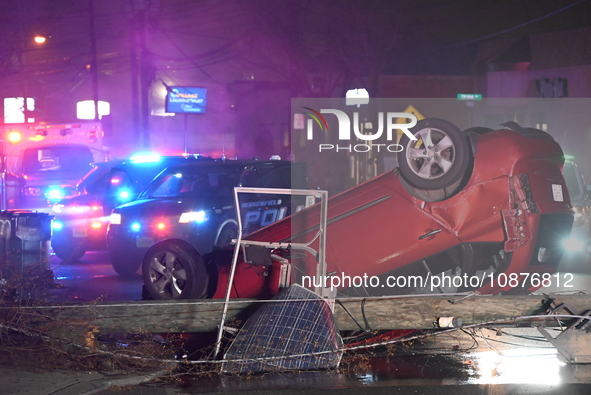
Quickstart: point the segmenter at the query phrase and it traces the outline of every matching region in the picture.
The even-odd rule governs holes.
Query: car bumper
[[[147,249],[158,242],[169,239],[182,239],[192,244],[201,254],[205,254],[211,251],[215,236],[215,232],[210,231],[210,227],[216,224],[205,224],[193,225],[185,224],[173,226],[169,224],[166,228],[161,230],[151,229],[143,229],[135,233],[128,224],[119,225],[109,224],[107,234],[107,244],[109,251],[120,251],[126,253],[133,252],[134,255],[140,254],[143,256]]]
[[[510,292],[515,293],[531,292],[551,285],[551,276],[556,272],[565,252],[563,242],[572,227],[573,217],[571,213],[548,213],[544,214],[530,214],[526,222],[526,227],[535,230],[529,239],[512,250],[508,269],[495,274],[486,285],[478,290],[480,293],[489,294]]]
[[[134,260],[141,259],[149,248],[154,244],[162,239],[153,235],[147,235],[129,232],[124,226],[110,224],[106,236],[106,242],[107,248],[111,256],[118,256],[133,257]]]
[[[107,248],[106,240],[107,224],[108,226],[107,218],[68,219],[56,218],[53,228],[52,243],[63,243],[82,242],[88,250],[103,250]]]

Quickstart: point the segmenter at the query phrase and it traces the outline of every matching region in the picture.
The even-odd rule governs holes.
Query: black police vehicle
[[[212,160],[213,159],[196,155],[161,156],[151,154],[149,155],[136,155],[124,160],[119,159],[95,164],[91,171],[78,183],[77,188],[80,194],[60,200],[53,207],[54,217],[51,244],[56,255],[63,260],[79,260],[89,250],[106,250],[106,234],[110,212],[114,207],[131,201],[166,167],[183,163]]]
[[[234,203],[234,187],[289,188],[307,188],[307,183],[304,165],[282,160],[218,160],[211,162],[201,162],[169,167],[150,183],[136,200],[114,209],[110,219],[107,242],[112,265],[116,272],[123,276],[131,276],[136,274],[148,249],[162,240],[175,240],[188,251],[203,255],[211,252],[214,247],[226,244],[237,237],[237,224]],[[247,233],[287,216],[293,211],[291,206],[299,203],[289,195],[252,194],[239,201],[244,211],[243,216],[243,229]],[[146,277],[150,268],[141,268]],[[148,288],[157,296],[158,291]]]

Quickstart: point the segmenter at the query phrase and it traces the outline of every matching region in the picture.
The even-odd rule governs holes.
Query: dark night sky
[[[527,34],[589,26],[591,22],[591,0],[367,0],[241,0],[210,1],[194,0],[151,0],[164,11],[154,16],[155,24],[164,15],[176,12],[180,18],[190,19],[195,38],[186,44],[195,47],[205,41],[201,37],[205,16],[195,11],[204,5],[222,10],[230,16],[238,8],[251,10],[246,18],[259,18],[254,24],[256,33],[295,47],[290,49],[293,56],[308,57],[309,65],[330,68],[348,62],[349,74],[363,73],[420,75],[431,74],[463,75],[471,73],[472,63],[480,43],[484,40],[523,36]],[[10,40],[16,37],[15,29],[48,30],[79,24],[81,29],[87,29],[87,0],[25,0],[13,2],[0,0],[0,31],[5,39],[0,44],[0,57],[20,48]],[[88,45],[86,40],[79,40],[88,34],[84,31],[65,40],[65,50]],[[124,27],[125,23],[119,27],[111,26],[99,37],[99,41],[116,37]],[[242,53],[257,52],[258,46],[249,43],[237,51]],[[312,45],[320,43],[328,48],[317,48],[314,55]],[[100,23],[97,29],[101,33]]]
[[[301,0],[296,2],[253,0],[267,21],[279,21],[282,26],[294,25],[286,34],[292,33],[303,27],[329,38],[335,47],[349,52],[340,61],[357,55],[367,64],[385,61],[382,72],[394,74],[447,74],[456,75],[469,74],[480,42],[511,37],[519,38],[529,34],[591,26],[591,0],[380,0],[361,1],[347,0],[325,0],[321,1]],[[323,52],[322,59],[338,57],[339,52]],[[298,25],[293,22],[296,15],[302,20]]]
[[[439,1],[425,0],[411,2],[408,7],[401,7],[400,12],[409,16],[406,26],[402,27],[400,56],[394,56],[388,63],[384,71],[395,74],[470,74],[470,67],[481,41],[523,36],[530,34],[577,28],[591,25],[591,0],[516,0],[478,1],[448,0]],[[393,1],[389,4],[394,4],[399,2]]]

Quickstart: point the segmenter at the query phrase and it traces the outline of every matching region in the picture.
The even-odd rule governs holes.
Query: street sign
[[[405,113],[409,113],[414,114],[418,121],[425,118],[413,105],[409,105],[403,112]],[[396,123],[399,124],[403,124],[408,122],[408,118],[402,117],[401,118],[397,118]]]
[[[457,95],[457,99],[460,100],[478,100],[476,101],[482,100],[482,94],[474,94],[462,93],[458,93]]]
[[[185,87],[176,86],[167,88],[166,105],[166,113],[183,113],[187,114],[192,113],[206,113],[207,92],[207,88]]]

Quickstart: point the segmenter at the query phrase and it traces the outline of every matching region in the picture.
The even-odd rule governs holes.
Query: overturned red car
[[[231,297],[265,297],[275,294],[285,283],[285,273],[290,273],[290,281],[314,287],[324,286],[336,288],[340,295],[366,296],[396,294],[414,294],[476,290],[485,293],[527,292],[548,285],[563,255],[562,241],[570,235],[574,214],[561,170],[564,162],[563,151],[550,135],[538,129],[525,128],[513,122],[504,123],[498,131],[477,126],[463,131],[442,119],[423,119],[411,131],[416,140],[403,136],[400,142],[404,149],[397,154],[398,167],[329,199],[326,234],[326,278],[315,278],[317,262],[315,254],[293,248],[296,243],[310,243],[311,250],[318,251],[318,240],[313,240],[319,226],[320,206],[316,204],[248,235],[248,240],[281,243],[281,248],[266,248],[268,254],[257,253],[256,260],[240,254],[231,291]],[[169,239],[152,246],[144,256],[144,267],[165,266],[170,273],[168,287],[177,287],[177,293],[163,292],[162,297],[173,294],[181,298],[206,297],[221,298],[226,294],[233,247],[201,256],[198,251],[180,240]]]

